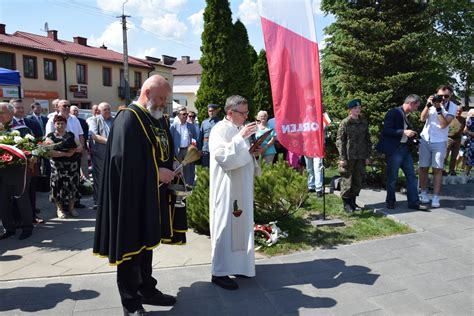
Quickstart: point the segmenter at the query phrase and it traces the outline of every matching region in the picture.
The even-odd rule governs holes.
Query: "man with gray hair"
[[[107,141],[113,122],[113,118],[111,115],[111,108],[110,104],[106,102],[103,102],[98,105],[100,115],[92,117],[92,119],[88,120],[89,124],[89,132],[91,136],[90,145],[92,161],[92,174],[94,182],[93,186],[94,190],[93,194],[94,202],[93,209],[97,208],[99,184],[101,179],[105,155]]]
[[[256,122],[244,125],[248,117],[248,104],[246,99],[237,95],[227,98],[225,107],[226,117],[215,125],[210,133],[209,139],[210,161],[210,175],[209,208],[212,266],[211,270],[213,283],[227,290],[238,290],[238,284],[228,276],[255,277],[253,217],[254,178],[255,168],[259,167],[254,156],[260,154],[261,150],[250,152],[250,137],[255,134],[257,129]]]
[[[417,110],[420,104],[421,100],[419,96],[415,94],[410,94],[405,100],[402,106],[390,110],[386,114],[380,140],[376,147],[377,151],[385,154],[387,165],[387,178],[386,187],[387,191],[386,206],[389,209],[394,209],[396,205],[395,193],[399,170],[401,168],[405,175],[407,183],[407,192],[408,208],[418,210],[426,210],[426,206],[420,204],[418,193],[418,184],[413,165],[413,160],[411,150],[418,142],[418,134],[414,131],[408,118],[409,114]]]

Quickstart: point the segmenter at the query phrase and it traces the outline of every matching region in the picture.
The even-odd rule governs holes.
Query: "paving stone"
[[[442,311],[429,304],[427,304],[424,299],[423,299],[413,292],[408,290],[403,290],[369,298],[368,300],[373,302],[377,305],[384,310],[384,312],[400,315],[414,315],[431,314]]]
[[[474,302],[472,293],[471,291],[470,295],[463,292],[459,293],[456,293],[449,295],[438,297],[432,299],[426,300],[426,303],[431,304],[442,311],[444,313],[450,315],[473,315],[474,311]]]
[[[474,301],[474,275],[464,277],[447,281],[447,284],[451,285],[457,289],[471,294],[471,296]]]
[[[439,277],[439,275],[431,273],[407,277],[401,278],[398,280],[401,284],[406,285],[407,288],[418,295],[420,297],[424,299],[428,299],[432,298],[452,294],[460,291],[456,288],[449,285]]]
[[[308,285],[303,285],[296,287],[288,287],[276,290],[266,291],[265,294],[276,310],[280,313],[290,313],[298,311],[300,308],[313,309],[319,309],[330,308],[336,305],[337,301],[332,298],[319,296],[312,286]]]
[[[418,264],[423,270],[428,271],[436,275],[440,280],[447,281],[464,277],[468,277],[474,274],[473,267],[469,267],[463,264],[461,264],[451,259],[444,259],[440,260],[423,263]]]
[[[17,280],[29,278],[36,278],[61,275],[70,268],[59,267],[48,264],[44,264],[39,262],[35,262],[31,264],[7,274],[7,275],[2,276],[2,280]]]

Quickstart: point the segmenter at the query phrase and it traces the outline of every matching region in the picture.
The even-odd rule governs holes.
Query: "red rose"
[[[9,154],[5,153],[4,155],[0,156],[1,159],[5,162],[9,162],[13,160],[13,156]]]

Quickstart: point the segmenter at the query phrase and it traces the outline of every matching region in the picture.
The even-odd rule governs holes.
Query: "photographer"
[[[413,166],[413,160],[411,150],[418,142],[419,135],[413,129],[407,117],[409,114],[417,110],[421,102],[420,96],[414,94],[407,96],[402,106],[392,109],[386,114],[380,140],[376,147],[377,150],[385,155],[387,166],[387,177],[386,188],[387,192],[386,201],[386,207],[389,209],[394,209],[396,200],[395,193],[399,170],[401,168],[406,178],[407,184],[407,191],[408,209],[425,210],[426,206],[421,205],[419,200],[417,184],[417,178]]]
[[[430,203],[429,197],[427,192],[428,172],[430,166],[432,167],[434,180],[433,189],[433,197],[430,205],[435,208],[440,206],[439,199],[439,193],[441,188],[442,176],[442,172],[444,168],[444,161],[446,156],[449,126],[456,114],[457,108],[456,104],[450,101],[452,93],[452,88],[443,84],[437,90],[437,94],[430,96],[421,114],[420,120],[425,123],[421,136],[420,144],[419,171],[421,192],[419,200],[423,203]]]

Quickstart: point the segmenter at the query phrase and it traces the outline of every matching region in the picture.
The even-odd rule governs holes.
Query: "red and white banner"
[[[320,70],[319,56],[311,0],[258,0],[258,4],[264,37],[271,84],[278,141],[289,150],[295,153],[312,157],[324,157],[324,134],[322,108]]]

